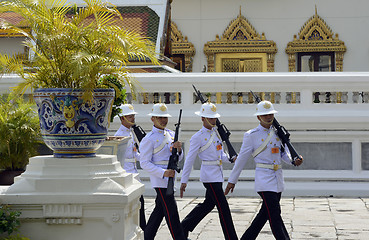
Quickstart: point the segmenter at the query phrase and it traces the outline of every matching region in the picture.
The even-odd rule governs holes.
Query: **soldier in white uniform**
[[[281,240],[290,239],[282,219],[281,214],[280,202],[281,194],[284,189],[284,183],[282,171],[282,160],[292,166],[292,161],[287,146],[282,147],[280,139],[276,135],[272,126],[274,115],[277,112],[269,101],[261,101],[257,106],[257,112],[254,114],[260,122],[259,126],[245,133],[240,151],[232,171],[228,180],[228,184],[225,191],[225,195],[233,191],[240,174],[248,159],[252,156],[256,164],[255,175],[255,190],[261,197],[263,201],[261,209],[249,227],[240,239],[247,240],[256,239],[259,233],[268,220],[275,239]],[[304,161],[301,155],[300,158],[295,161],[295,165],[298,166]]]
[[[142,168],[149,173],[151,183],[157,194],[155,202],[155,207],[151,214],[144,232],[144,239],[149,240],[154,239],[158,229],[164,217],[165,217],[168,227],[173,239],[180,240],[185,240],[184,232],[180,223],[179,216],[174,194],[166,195],[167,186],[169,177],[175,177],[175,170],[171,169],[167,169],[172,147],[176,148],[179,155],[179,160],[183,159],[182,148],[181,142],[178,141],[173,144],[174,136],[174,132],[166,128],[168,121],[168,117],[171,117],[167,110],[167,106],[163,103],[159,103],[154,105],[150,114],[149,114],[154,125],[151,132],[150,132],[142,139],[140,147],[140,163]]]
[[[230,159],[223,150],[221,138],[218,135],[216,128],[216,119],[221,116],[216,111],[216,106],[211,103],[204,103],[201,108],[200,112],[195,113],[200,116],[203,123],[203,127],[191,137],[189,149],[184,166],[181,179],[180,197],[183,197],[183,192],[185,191],[192,167],[197,156],[199,156],[200,160],[202,161],[200,173],[200,180],[206,189],[205,199],[203,203],[198,204],[185,218],[182,223],[186,238],[188,236],[189,231],[193,232],[194,229],[206,215],[212,211],[215,206],[216,206],[218,210],[220,223],[222,228],[225,239],[230,240],[238,239],[234,226],[228,203],[225,197],[222,185],[224,181],[223,174],[222,162]]]
[[[124,104],[120,106],[121,112],[119,115],[121,123],[120,127],[114,136],[130,136],[131,138],[127,144],[125,155],[122,159],[118,159],[123,167],[128,173],[137,174],[138,172],[136,163],[139,157],[139,153],[137,148],[140,143],[136,142],[136,138],[134,138],[134,133],[132,127],[135,123],[135,115],[138,113],[134,111],[134,107],[130,104]],[[145,230],[146,223],[144,209],[144,199],[142,195],[140,198],[141,205],[140,214],[140,226],[142,230]]]

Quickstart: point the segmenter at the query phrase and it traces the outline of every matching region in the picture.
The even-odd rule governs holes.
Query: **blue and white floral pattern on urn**
[[[40,120],[41,134],[46,145],[53,150],[54,157],[92,157],[96,156],[96,150],[103,145],[108,131],[111,111],[114,99],[114,89],[95,89],[92,102],[84,102],[82,99],[83,91],[79,89],[57,88],[41,88],[34,91],[34,99],[38,107],[38,112]]]

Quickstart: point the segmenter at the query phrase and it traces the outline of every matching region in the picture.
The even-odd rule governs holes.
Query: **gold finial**
[[[239,16],[241,17],[241,6],[240,4]]]
[[[315,4],[315,17],[317,17],[317,6]]]

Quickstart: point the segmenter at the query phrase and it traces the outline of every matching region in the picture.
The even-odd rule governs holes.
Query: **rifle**
[[[220,123],[219,119],[217,119],[216,122],[217,130],[220,136],[222,141],[226,144],[230,157],[229,161],[233,164],[234,160],[237,156],[238,155],[231,144],[230,140],[229,142],[229,137],[231,134],[224,124]],[[200,91],[196,89],[194,85],[192,85],[194,89],[197,96],[197,100],[195,101],[196,103],[199,99],[203,105],[205,103],[208,101],[204,99],[201,92]]]
[[[146,135],[145,131],[139,126],[137,125],[133,125],[132,127],[134,135],[133,133],[133,136],[135,141],[135,145],[138,151],[139,151],[139,144],[141,141]]]
[[[178,167],[179,156],[178,156],[177,152],[177,148],[172,147],[172,154],[169,159],[169,163],[168,164],[167,169],[171,169],[176,170],[179,174],[180,170]],[[166,194],[167,196],[170,195],[174,194],[174,179],[173,177],[169,177],[168,182]],[[176,126],[174,139],[173,142],[174,143],[178,141],[180,124],[182,112],[182,109],[180,109],[179,118],[178,123],[174,125]]]
[[[284,148],[284,145],[287,145],[292,157],[292,164],[296,166],[295,163],[296,160],[301,158],[300,157],[300,156],[295,149],[291,143],[289,138],[290,136],[289,132],[282,126],[279,123],[276,119],[275,117],[272,124],[276,132],[276,133],[281,140],[282,142],[282,148]],[[250,91],[254,97],[257,103],[261,102],[261,99],[255,94],[250,90]]]

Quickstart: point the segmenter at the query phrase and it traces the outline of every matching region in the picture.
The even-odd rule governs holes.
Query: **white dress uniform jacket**
[[[150,177],[151,184],[153,188],[167,188],[168,181],[168,177],[164,177],[164,173],[167,168],[168,163],[171,155],[171,148],[174,138],[175,133],[168,129],[161,130],[153,126],[152,131],[147,134],[142,140],[140,146],[140,164],[142,168],[149,173]],[[154,149],[159,147],[163,141],[167,141],[165,145],[158,153],[154,153]],[[180,156],[179,154],[179,161],[183,159],[183,150]]]
[[[210,139],[212,134],[215,130],[214,128],[210,130],[204,127],[200,130],[191,137],[189,150],[187,154],[186,159],[182,173],[181,183],[187,183],[188,181],[191,170],[197,155],[198,155],[202,162],[207,161],[211,161],[215,162],[220,160],[223,161],[228,161],[228,156],[224,153],[223,149],[222,142],[216,134],[213,140],[209,147],[199,153],[200,148],[206,145]],[[202,164],[200,171],[200,181],[205,183],[220,182],[224,181],[223,173],[223,169],[221,164],[208,165]]]
[[[128,128],[123,125],[121,125],[117,132],[116,132],[114,136],[129,136],[132,138],[128,141],[126,151],[123,159],[118,159],[125,170],[129,173],[138,173],[137,169],[136,162],[132,162],[133,160],[137,161],[139,157],[139,153],[137,151],[134,140],[133,139],[131,129]],[[129,162],[125,160],[130,159],[132,160]]]
[[[259,125],[258,127],[248,131],[244,135],[243,142],[238,156],[229,178],[228,182],[236,184],[240,174],[246,163],[256,149],[261,146],[273,129],[271,128],[267,129]],[[256,167],[255,172],[255,188],[256,192],[266,191],[281,192],[284,190],[284,183],[282,169],[275,170],[266,168]],[[281,142],[277,135],[275,134],[268,143],[265,149],[254,158],[255,164],[259,163],[273,165],[281,165],[282,160],[292,165],[289,151],[287,147],[286,147],[284,152],[281,151]]]

